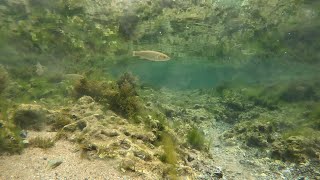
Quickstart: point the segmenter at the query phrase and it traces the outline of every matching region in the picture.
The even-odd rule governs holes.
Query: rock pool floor
[[[169,121],[179,121],[183,122],[187,120],[195,121],[197,126],[203,130],[205,135],[210,141],[210,153],[213,158],[195,163],[191,167],[202,173],[196,179],[212,179],[212,173],[217,170],[221,172],[222,179],[243,180],[253,180],[257,179],[261,180],[294,179],[308,179],[308,175],[320,180],[320,175],[309,174],[316,172],[318,165],[311,162],[303,164],[291,164],[272,159],[265,155],[268,152],[263,152],[256,148],[251,148],[244,146],[237,140],[226,142],[220,138],[224,132],[233,127],[230,124],[216,120],[212,114],[204,108],[206,105],[217,104],[216,99],[205,96],[194,96],[194,92],[179,93],[164,91],[159,92],[150,92],[145,94],[146,98],[152,106],[159,107],[171,113],[167,114]],[[32,148],[25,148],[22,154],[9,156],[5,155],[0,156],[0,179],[102,179],[157,179],[156,176],[146,173],[142,175],[136,172],[122,172],[119,167],[119,160],[115,159],[91,159],[81,158],[81,152],[78,144],[63,140],[60,140],[56,142],[54,147],[48,149]],[[35,132],[29,131],[28,138],[39,136],[44,137],[55,137],[55,132]],[[62,160],[61,164],[53,169],[48,167],[48,162],[57,159]],[[180,104],[188,104],[183,107]],[[196,97],[196,100],[191,98]],[[213,179],[219,179],[218,177]]]
[[[105,161],[107,160],[91,160],[80,158],[80,152],[78,149],[77,144],[74,144],[68,141],[60,140],[55,143],[55,146],[46,150],[38,148],[26,148],[21,155],[0,156],[0,167],[1,171],[0,175],[0,179],[6,180],[10,179],[29,180],[70,179],[104,179],[108,180],[125,179],[143,179],[136,174],[125,174],[119,171],[119,168],[115,166],[115,160]],[[37,135],[41,135],[41,137],[50,136],[54,136],[55,133],[37,132],[29,132],[29,137],[34,137]],[[54,169],[48,167],[48,161],[57,159],[62,160],[62,163]]]

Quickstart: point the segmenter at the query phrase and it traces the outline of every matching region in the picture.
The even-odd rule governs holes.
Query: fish
[[[166,61],[170,60],[170,57],[167,55],[163,53],[155,51],[145,50],[147,51],[133,51],[133,56],[137,56],[141,58],[142,59],[144,59],[152,61]]]

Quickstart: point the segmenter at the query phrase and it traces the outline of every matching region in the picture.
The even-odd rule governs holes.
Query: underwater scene
[[[65,179],[76,180],[221,180],[320,180],[320,0],[314,0],[17,0],[0,0],[0,179],[37,180]]]

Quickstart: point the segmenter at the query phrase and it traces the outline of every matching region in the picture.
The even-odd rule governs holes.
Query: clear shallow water
[[[281,59],[275,60],[253,60],[235,65],[231,62],[225,62],[217,60],[213,62],[204,58],[199,57],[187,58],[173,58],[172,60],[165,62],[152,62],[135,58],[129,59],[125,64],[111,65],[111,67],[106,69],[106,71],[116,77],[120,76],[123,72],[131,72],[137,76],[142,84],[146,84],[155,87],[162,87],[178,89],[216,88],[215,87],[224,83],[237,85],[254,84],[266,85],[274,83],[296,81],[303,81],[317,77],[319,69],[317,65],[313,65],[296,62],[292,62]]]

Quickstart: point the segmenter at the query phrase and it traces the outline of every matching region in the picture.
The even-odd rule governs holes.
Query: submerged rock
[[[142,150],[137,150],[133,151],[134,155],[139,158],[145,161],[150,161],[151,159],[151,155],[146,152]]]
[[[228,131],[223,134],[223,138],[226,140],[236,138],[244,141],[247,146],[252,147],[266,147],[270,145],[275,139],[274,135],[275,131],[272,123],[266,122],[255,122],[245,121],[247,122],[242,122],[236,125],[232,129]]]
[[[25,146],[23,147],[27,147],[29,144],[29,140],[26,139],[22,141],[22,144]]]
[[[118,131],[114,130],[101,130],[101,134],[105,135],[109,137],[115,137],[120,135],[120,133]]]
[[[15,124],[21,128],[25,129],[29,129],[40,130],[46,122],[47,121],[47,117],[46,116],[48,111],[46,109],[39,105],[33,104],[20,104],[15,111],[12,118]]]
[[[276,141],[272,144],[272,152],[271,154],[273,158],[278,159],[285,161],[295,162],[299,163],[308,161],[310,159],[318,159],[320,153],[319,140],[318,141],[314,139],[310,139],[303,136],[290,136],[289,138]]]
[[[26,130],[22,130],[20,133],[20,137],[24,139],[27,138],[28,132]]]
[[[120,168],[123,172],[128,171],[135,171],[136,162],[130,159],[125,159],[121,162],[120,167]]]
[[[63,163],[63,160],[61,159],[51,159],[53,160],[49,160],[48,163],[48,167],[52,169],[56,168],[57,167]]]

